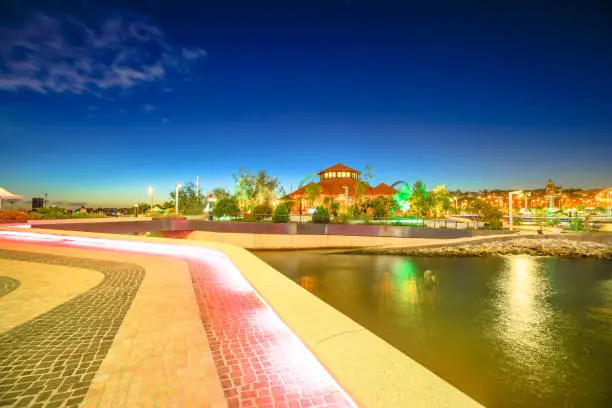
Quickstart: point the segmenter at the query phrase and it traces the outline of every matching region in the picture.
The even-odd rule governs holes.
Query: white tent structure
[[[22,199],[23,197],[14,194],[1,187],[0,188],[0,210],[2,210],[2,200],[5,199]]]

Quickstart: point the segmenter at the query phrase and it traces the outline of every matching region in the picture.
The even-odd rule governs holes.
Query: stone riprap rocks
[[[421,256],[479,256],[502,255],[521,255],[572,257],[583,257],[605,259],[612,259],[612,245],[601,243],[581,241],[559,238],[517,238],[510,240],[447,246],[403,248],[375,248],[358,250],[351,253],[404,255]]]

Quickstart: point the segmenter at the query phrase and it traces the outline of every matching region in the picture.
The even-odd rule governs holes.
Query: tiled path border
[[[35,318],[0,335],[0,406],[78,406],[82,402],[94,376],[107,353],[128,309],[132,302],[145,274],[144,268],[132,264],[5,250],[0,249],[0,258],[92,269],[104,274],[105,278],[99,285],[63,304]]]

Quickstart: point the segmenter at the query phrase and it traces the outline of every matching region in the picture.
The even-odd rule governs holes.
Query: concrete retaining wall
[[[470,230],[462,230],[397,226],[379,225],[355,225],[333,224],[293,223],[277,223],[233,222],[211,222],[196,220],[189,220],[189,228],[195,231],[204,231],[224,233],[269,234],[310,235],[368,236],[375,237],[432,238],[448,239],[472,236]]]
[[[279,223],[257,222],[211,222],[199,219],[147,218],[135,218],[130,220],[118,219],[60,220],[50,220],[30,221],[31,225],[37,228],[96,232],[101,233],[135,234],[151,231],[185,231],[189,230],[206,232],[240,234],[275,235],[287,236],[296,235],[355,237],[422,238],[431,239],[448,239],[465,238],[473,236],[505,235],[509,233],[502,231],[470,230],[462,229],[423,228],[406,226],[374,225],[315,224],[311,223]]]

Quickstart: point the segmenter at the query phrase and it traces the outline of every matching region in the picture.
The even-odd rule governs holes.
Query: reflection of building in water
[[[300,276],[298,282],[298,284],[308,291],[310,292],[314,292],[317,287],[317,278],[311,275],[307,275],[309,276]]]

